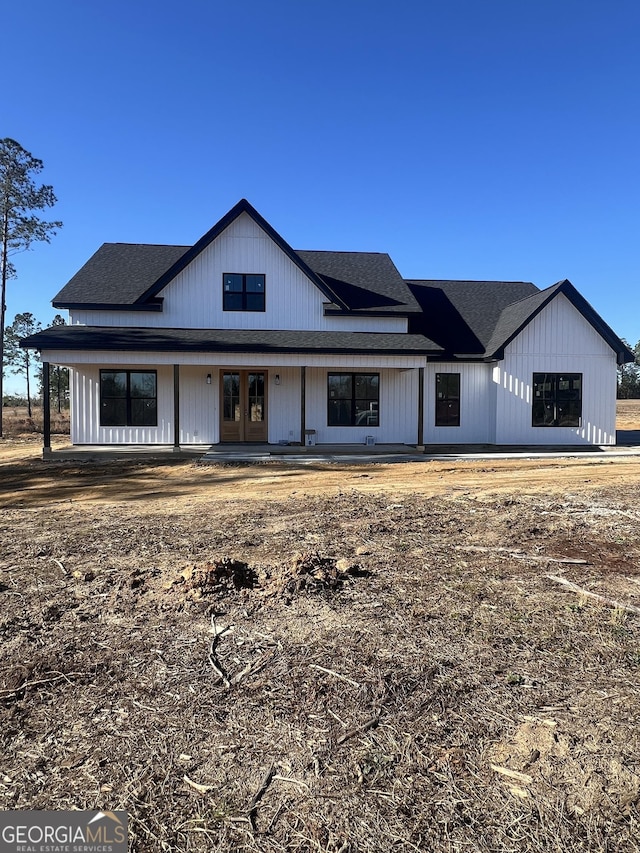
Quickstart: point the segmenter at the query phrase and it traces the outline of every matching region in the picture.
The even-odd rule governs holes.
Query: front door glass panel
[[[249,373],[247,379],[248,409],[248,414],[250,422],[262,422],[265,418],[265,402],[264,381],[265,377],[264,373]]]
[[[240,393],[240,373],[223,373],[223,417],[224,421],[234,421],[239,422],[241,418]]]

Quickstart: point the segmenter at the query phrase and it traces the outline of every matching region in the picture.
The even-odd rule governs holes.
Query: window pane
[[[246,301],[246,311],[264,311],[265,307],[265,300],[264,293],[247,293],[245,297]]]
[[[533,407],[533,426],[552,426],[555,419],[555,406],[551,403],[547,403],[543,400],[534,400]]]
[[[100,424],[107,427],[114,426],[127,426],[127,412],[126,399],[108,398],[101,401],[100,418]]]
[[[460,405],[458,400],[438,400],[436,403],[436,426],[459,426],[460,422]]]
[[[240,274],[228,274],[224,276],[224,288],[223,286],[224,293],[232,292],[241,293],[243,289],[243,276]]]
[[[581,403],[578,401],[568,401],[570,402],[558,403],[557,410],[557,426],[580,426],[581,408]]]
[[[225,421],[240,421],[240,406],[239,397],[231,396],[224,396],[223,417]]]
[[[330,399],[328,406],[328,426],[352,426],[352,405],[350,400]]]
[[[113,372],[101,371],[100,375],[101,385],[101,395],[105,397],[126,397],[127,380],[127,376],[126,372]]]
[[[130,392],[132,397],[156,397],[156,374],[151,372],[131,372],[130,377]]]
[[[247,293],[264,293],[265,285],[265,279],[264,275],[257,275],[254,274],[246,276],[246,289]]]
[[[252,422],[262,422],[265,416],[264,393],[265,375],[261,371],[260,373],[252,373],[248,374],[248,382],[249,417]]]
[[[156,403],[155,399],[140,399],[136,398],[131,401],[131,426],[157,426],[157,416]]]
[[[539,427],[579,427],[582,414],[582,374],[551,374],[535,373],[533,377],[533,392],[532,425]]]
[[[223,299],[223,310],[228,311],[242,311],[243,299],[242,293],[229,293],[225,292]]]
[[[352,396],[352,374],[328,374],[328,384],[329,396],[331,399],[338,398],[347,398],[350,400]]]
[[[534,398],[539,399],[553,399],[554,395],[554,384],[553,376],[548,374],[534,374]]]
[[[568,375],[558,377],[558,400],[579,400],[581,397],[581,375]]]
[[[248,374],[248,392],[250,398],[258,396],[263,398],[264,394],[264,373],[260,372],[261,373],[252,373]]]
[[[240,377],[240,373],[223,373],[223,419],[226,421],[240,421],[240,401],[239,397]]]
[[[448,374],[440,373],[436,375],[436,391],[437,399],[445,400],[452,399],[459,399],[460,393],[460,375],[456,373]]]
[[[460,426],[460,373],[436,373],[436,393],[435,426]]]
[[[225,395],[234,396],[232,395],[239,396],[239,389],[240,375],[237,373],[223,373],[223,390]]]
[[[378,393],[379,379],[378,375],[356,374],[355,377],[355,398],[378,400]]]
[[[356,413],[355,422],[356,425],[372,426],[379,426],[378,409],[377,401],[365,401],[357,400],[355,404],[355,409]]]
[[[157,426],[157,383],[155,371],[101,371],[100,425],[105,427],[114,426]]]

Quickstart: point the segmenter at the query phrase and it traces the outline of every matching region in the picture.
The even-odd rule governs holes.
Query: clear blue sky
[[[243,196],[296,248],[388,251],[404,277],[532,280],[541,288],[568,277],[618,333],[634,343],[640,336],[640,4],[635,0],[386,0],[246,0],[236,3],[213,0],[112,0],[105,2],[32,0],[28,3],[5,3],[2,15],[4,80],[0,136],[11,136],[45,163],[44,181],[53,185],[59,201],[50,216],[65,223],[53,241],[14,258],[20,278],[10,283],[8,318],[29,309],[47,326],[54,315],[50,299],[104,241],[192,244]]]

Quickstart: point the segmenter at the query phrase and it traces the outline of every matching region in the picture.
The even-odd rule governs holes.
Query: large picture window
[[[265,312],[265,274],[252,274],[224,273],[223,278],[223,311],[244,311]]]
[[[379,426],[379,373],[328,373],[328,426],[358,426],[375,427]]]
[[[582,374],[576,373],[533,373],[533,384],[532,425],[536,427],[573,427],[580,426],[582,414]]]
[[[436,393],[435,426],[460,426],[460,373],[436,373]]]
[[[156,371],[127,370],[123,371],[100,370],[100,425],[104,427],[123,426],[157,426],[157,376]]]

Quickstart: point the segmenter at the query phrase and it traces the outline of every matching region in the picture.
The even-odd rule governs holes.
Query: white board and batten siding
[[[100,326],[140,326],[159,328],[183,328],[347,331],[407,332],[406,317],[366,317],[324,316],[323,306],[329,300],[302,271],[247,214],[243,213],[230,225],[157,295],[164,299],[162,312],[140,312],[85,310],[73,309],[70,323]],[[224,273],[265,274],[265,312],[223,311],[223,277]]]
[[[491,366],[483,363],[428,363],[425,370],[424,409],[424,444],[483,444],[492,442],[491,425],[492,421],[491,414],[495,404],[495,396],[493,392]],[[436,377],[438,373],[460,373],[460,425],[456,427],[435,426],[436,412]]]
[[[161,389],[172,388],[173,372],[171,366],[157,367],[158,405],[157,427],[100,427],[100,408],[99,381],[100,369],[98,365],[70,371],[71,423],[71,440],[73,444],[173,444],[173,393],[161,393]],[[131,365],[132,368],[138,366],[145,370],[145,365]]]
[[[552,444],[615,445],[616,354],[563,294],[558,294],[506,348],[504,360],[493,366],[493,378],[496,394],[495,443],[539,445]],[[532,427],[532,389],[533,373],[582,373],[582,415],[580,427]]]
[[[343,427],[328,426],[328,370],[322,368],[306,369],[306,428],[316,430],[316,439],[319,444],[364,444],[367,436],[373,436],[376,443],[398,443],[415,444],[417,440],[418,410],[418,369],[384,369],[368,368],[367,372],[379,372],[379,427],[366,425]]]
[[[307,367],[305,373],[306,403],[306,427],[317,430],[317,441],[324,443],[364,443],[366,435],[374,435],[376,442],[400,442],[415,443],[417,439],[417,369],[413,367],[402,369],[383,367],[373,358],[352,357],[345,368],[345,360],[335,355],[333,367]],[[91,364],[78,364],[69,371],[72,407],[71,439],[73,444],[172,444],[174,439],[173,367],[171,363],[163,364],[133,361],[116,365],[104,354],[104,358]],[[209,365],[180,365],[180,444],[214,444],[220,441],[220,375],[223,369],[241,367],[263,369],[265,365],[245,362],[233,363],[231,353],[225,360],[225,368]],[[157,369],[157,400],[158,422],[157,427],[101,427],[100,422],[100,368]],[[354,369],[380,373],[380,427],[327,427],[327,373],[331,370]],[[299,441],[301,437],[301,371],[299,366],[277,364],[267,368],[267,417],[269,442]],[[211,384],[207,383],[207,373],[211,373]]]

